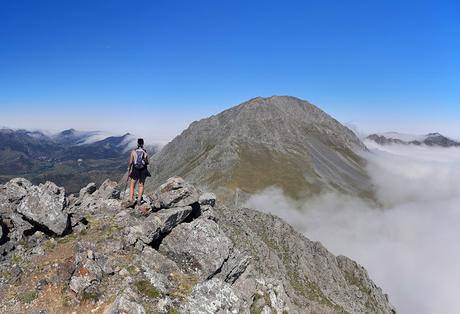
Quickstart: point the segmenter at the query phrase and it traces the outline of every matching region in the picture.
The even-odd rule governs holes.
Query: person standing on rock
[[[128,176],[131,180],[130,181],[130,196],[129,205],[132,206],[136,205],[134,198],[135,187],[137,182],[139,183],[137,203],[140,206],[144,189],[144,185],[146,178],[151,176],[146,166],[149,164],[149,156],[147,152],[144,148],[144,141],[141,137],[137,141],[137,148],[131,151],[128,164]]]

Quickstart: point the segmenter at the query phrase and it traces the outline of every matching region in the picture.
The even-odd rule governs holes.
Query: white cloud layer
[[[280,190],[272,188],[252,197],[245,206],[273,213],[283,218],[312,240],[320,240],[332,253],[347,255],[366,267],[372,279],[390,295],[390,299],[400,313],[460,313],[460,304],[457,300],[460,290],[460,149],[433,148],[412,146],[381,146],[366,142],[371,151],[366,157],[369,161],[368,170],[377,189],[377,194],[383,207],[373,206],[357,198],[331,193],[301,202],[290,200]]]

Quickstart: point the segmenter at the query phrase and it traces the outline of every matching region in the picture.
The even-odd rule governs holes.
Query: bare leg
[[[139,184],[138,199],[138,204],[141,204],[142,197],[144,189],[144,183],[140,181]]]
[[[133,201],[134,199],[134,193],[136,182],[136,180],[132,179],[131,178],[130,185],[130,201]]]

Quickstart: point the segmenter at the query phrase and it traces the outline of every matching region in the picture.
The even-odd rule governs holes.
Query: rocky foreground
[[[36,186],[24,179],[14,179],[0,187],[0,313],[256,313],[390,313],[395,312],[386,295],[369,278],[365,269],[347,257],[331,255],[320,243],[308,240],[279,218],[248,209],[231,209],[217,204],[214,194],[201,192],[180,178],[174,176],[145,199],[145,203],[133,209],[124,208],[116,182],[105,181],[97,190],[96,184],[90,184],[77,195],[66,196],[64,189],[50,182]]]

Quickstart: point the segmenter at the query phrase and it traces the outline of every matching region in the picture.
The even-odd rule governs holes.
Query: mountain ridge
[[[0,313],[108,313],[112,314],[179,313],[377,313],[388,314],[395,313],[387,295],[371,280],[363,267],[345,256],[335,256],[318,242],[310,241],[281,219],[272,215],[245,208],[232,208],[222,205],[213,193],[201,191],[181,178],[175,177],[169,179],[146,198],[146,202],[134,209],[124,207],[121,196],[125,195],[114,181],[106,180],[99,188],[91,182],[76,195],[67,195],[63,189],[50,182],[36,186],[23,178],[15,178],[0,187],[0,271],[0,282]]]
[[[430,133],[423,135],[416,135],[406,134],[394,132],[387,132],[383,133],[375,133],[367,136],[366,139],[373,141],[381,145],[395,144],[408,145],[414,145],[418,146],[423,145],[434,147],[460,147],[460,142],[452,139],[441,134],[437,132]]]

